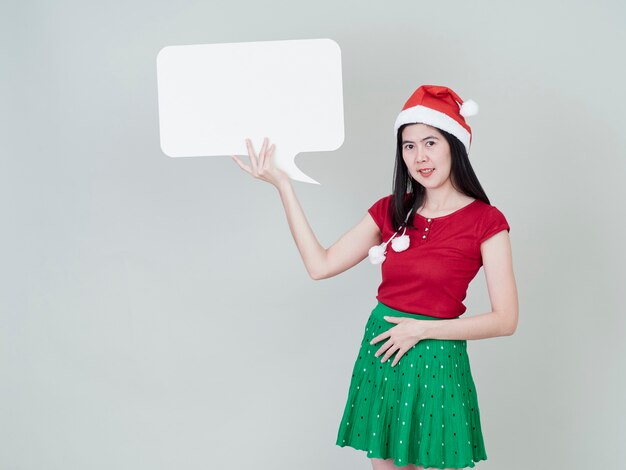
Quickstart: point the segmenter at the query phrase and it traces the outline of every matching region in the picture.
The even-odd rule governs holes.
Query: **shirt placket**
[[[426,222],[422,235],[421,239],[422,243],[425,243],[429,238],[428,234],[429,235],[432,224],[432,218],[428,218],[427,217]]]

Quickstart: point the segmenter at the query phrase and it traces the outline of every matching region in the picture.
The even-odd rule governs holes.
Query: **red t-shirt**
[[[397,310],[443,318],[456,318],[467,310],[463,303],[469,283],[476,275],[483,263],[479,244],[502,230],[511,230],[504,216],[496,207],[477,199],[453,213],[440,217],[426,218],[419,214],[414,215],[413,223],[416,229],[407,228],[406,234],[410,237],[410,246],[403,252],[394,252],[391,243],[387,243],[386,258],[381,266],[382,278],[376,298],[382,303]],[[382,233],[382,239],[385,243],[394,233],[388,208],[393,196],[388,195],[375,202],[368,210]],[[402,235],[401,230],[396,237]]]

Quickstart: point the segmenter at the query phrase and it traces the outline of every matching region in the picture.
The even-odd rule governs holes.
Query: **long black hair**
[[[416,211],[424,203],[425,188],[411,176],[404,161],[402,153],[402,131],[408,124],[404,124],[398,130],[396,156],[394,170],[393,193],[392,204],[390,204],[390,211],[394,231],[398,230],[411,210]],[[443,130],[436,128],[445,138],[449,144],[451,156],[450,180],[455,189],[466,195],[490,204],[489,200],[472,167],[465,147],[457,137]],[[406,226],[415,228],[410,218]]]

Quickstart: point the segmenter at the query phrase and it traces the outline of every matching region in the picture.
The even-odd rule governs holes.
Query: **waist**
[[[444,320],[447,318],[441,318],[422,314],[406,312],[394,309],[378,301],[376,306],[370,314],[384,321],[384,316],[406,317],[415,319],[424,320]]]

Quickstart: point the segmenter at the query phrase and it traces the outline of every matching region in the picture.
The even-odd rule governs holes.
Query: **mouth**
[[[418,170],[420,174],[424,175],[430,175],[434,170],[434,168],[423,168],[425,169]]]

